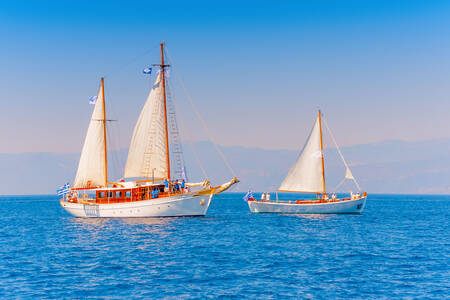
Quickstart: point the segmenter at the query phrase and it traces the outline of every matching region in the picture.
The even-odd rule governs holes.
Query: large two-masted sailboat
[[[171,177],[171,162],[169,146],[168,114],[166,99],[166,69],[170,66],[165,64],[164,46],[161,42],[161,59],[160,70],[135,126],[130,146],[124,173],[124,179],[137,178],[141,180],[120,180],[116,182],[110,182],[108,178],[107,133],[105,106],[104,81],[102,77],[100,87],[80,158],[77,172],[73,185],[68,192],[60,201],[61,206],[68,212],[77,217],[160,217],[183,216],[204,216],[207,212],[213,196],[226,190],[239,181],[235,178],[223,185],[212,187],[207,179],[200,183],[191,183],[181,179],[175,180]]]
[[[319,109],[318,116],[315,121],[309,136],[297,160],[278,189],[281,192],[308,193],[316,194],[316,198],[312,199],[289,201],[282,201],[278,200],[278,192],[276,199],[271,201],[264,200],[260,201],[253,198],[248,199],[248,204],[251,212],[258,213],[283,213],[306,214],[326,214],[349,213],[361,213],[364,208],[367,196],[365,192],[350,193],[350,197],[338,198],[335,193],[327,193],[325,182],[325,169],[323,149],[322,115]],[[330,133],[337,150],[346,168],[345,178],[341,183],[346,179],[353,180],[357,188],[360,189],[359,185],[354,177],[339,148],[334,138]]]

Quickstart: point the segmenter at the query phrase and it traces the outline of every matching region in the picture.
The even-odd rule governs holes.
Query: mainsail
[[[100,88],[87,132],[78,167],[74,183],[74,188],[79,188],[99,186],[105,186],[107,185],[105,139],[105,121],[103,79],[102,80]]]
[[[325,189],[323,169],[323,155],[321,137],[321,131],[320,114],[315,122],[311,132],[298,158],[279,188],[280,191],[302,192],[325,193]]]
[[[135,127],[130,145],[129,151],[124,174],[124,178],[139,177],[145,177],[166,178],[168,173],[167,166],[168,164],[167,159],[166,138],[165,119],[162,72],[160,72],[157,77],[152,89],[142,110]]]

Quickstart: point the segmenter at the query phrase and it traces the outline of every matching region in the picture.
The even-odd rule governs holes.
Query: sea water
[[[441,299],[450,297],[450,196],[388,195],[369,195],[366,207],[362,215],[303,215],[251,214],[240,193],[229,193],[215,197],[206,217],[185,218],[91,219],[73,218],[61,208],[55,196],[4,196],[0,198],[0,297],[45,298],[139,298],[274,298],[412,298],[421,297]]]

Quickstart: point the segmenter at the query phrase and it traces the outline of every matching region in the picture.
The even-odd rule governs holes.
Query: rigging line
[[[109,143],[111,147],[111,149],[115,148],[116,155],[113,155],[113,162],[115,165],[116,171],[120,172],[120,174],[123,174],[124,170],[124,164],[122,156],[120,154],[120,147],[121,143],[120,130],[118,127],[112,126],[114,122],[110,122],[109,127],[108,133]],[[112,116],[113,119],[118,121],[118,115],[115,110],[114,102],[109,100],[108,104],[109,112]]]
[[[341,158],[344,163],[345,167],[350,170],[350,169],[347,163],[344,158],[343,154],[342,154],[340,149],[335,139],[333,134],[328,125],[326,120],[324,119],[323,118],[326,127],[336,147]],[[359,191],[360,190],[361,192],[361,189],[356,179],[356,178],[353,177],[352,179],[355,183]]]
[[[120,129],[117,123],[117,126],[111,126],[115,128],[114,129],[111,134],[118,138],[113,139],[115,145],[113,146],[115,149],[115,158],[117,166],[117,172],[119,172],[120,173],[115,175],[117,176],[121,176],[124,172],[124,167],[123,156],[121,155],[120,140],[121,142],[120,135]]]
[[[108,145],[110,161],[112,168],[109,169],[110,175],[117,175],[113,173],[116,173],[120,168],[120,166],[117,155],[117,150],[114,150],[115,146],[115,143],[113,138],[112,137],[113,135],[111,125],[107,127],[110,129],[108,131],[107,129]],[[112,177],[111,176],[110,181],[112,181]]]
[[[180,108],[178,116],[180,117],[182,127],[184,128],[185,134],[188,140],[188,142],[193,152],[195,158],[200,167],[202,172],[206,179],[208,179],[208,176],[205,169],[203,164],[199,157],[199,156],[196,149],[193,144],[192,141],[191,135],[190,135],[183,117],[182,111]],[[173,90],[170,81],[167,81],[169,84],[171,90]]]
[[[183,147],[181,142],[180,133],[180,129],[176,117],[177,113],[177,109],[175,103],[171,83],[170,85],[169,80],[167,80],[167,87],[166,85],[167,95],[168,113],[170,116],[169,120],[172,146],[172,153],[174,156],[175,160],[173,161],[174,165],[174,170],[181,176],[185,167],[185,162],[183,152]]]
[[[153,46],[153,47],[148,49],[140,54],[129,60],[125,63],[113,69],[106,73],[105,78],[110,76],[114,74],[112,73],[118,72],[122,70],[126,67],[137,61],[140,58],[151,53],[157,49],[159,50],[159,45],[157,46]]]
[[[214,146],[216,150],[221,157],[226,166],[234,177],[237,177],[233,169],[218,145],[215,142],[215,141],[204,120],[201,116],[198,110],[194,104],[191,97],[186,88],[183,81],[182,82],[181,75],[179,77],[176,71],[175,75],[177,79],[180,83],[197,117],[202,125],[205,132],[210,140]],[[167,55],[170,61],[174,61],[173,60],[168,50],[167,45],[166,48]]]
[[[345,182],[346,178],[344,178],[335,188],[335,192],[337,192],[340,187],[341,187],[344,182]]]

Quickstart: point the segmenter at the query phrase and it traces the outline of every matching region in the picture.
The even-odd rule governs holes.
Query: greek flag
[[[247,200],[252,199],[254,198],[252,193],[253,192],[249,191],[247,193],[243,198],[244,201],[249,201]]]
[[[70,191],[70,184],[68,183],[64,185],[57,190],[57,195],[59,196],[63,196],[67,195]]]
[[[97,96],[92,96],[89,100],[89,104],[93,104],[93,106],[96,102],[97,98]]]
[[[143,71],[144,74],[151,74],[152,70],[152,68],[151,67],[147,68],[149,67],[143,69]]]

